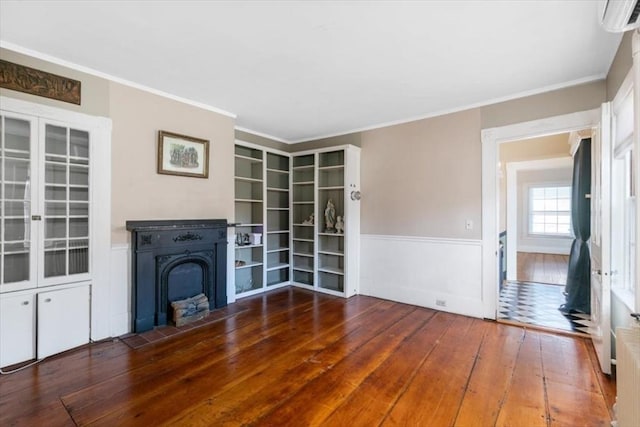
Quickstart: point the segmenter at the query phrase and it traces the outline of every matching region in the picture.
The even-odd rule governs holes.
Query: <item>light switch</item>
[[[469,219],[467,219],[465,223],[465,229],[468,230],[472,230],[473,228],[473,221]]]

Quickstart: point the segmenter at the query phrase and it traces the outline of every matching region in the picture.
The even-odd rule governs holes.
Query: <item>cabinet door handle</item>
[[[51,302],[51,298],[47,298],[43,301],[46,303]]]
[[[24,301],[23,300],[22,305],[29,305],[29,301]]]

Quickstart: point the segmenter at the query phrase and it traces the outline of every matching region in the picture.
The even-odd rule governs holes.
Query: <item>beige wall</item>
[[[294,145],[292,151],[352,143],[361,147],[361,178],[363,197],[362,202],[361,233],[370,234],[481,239],[481,149],[480,134],[483,129],[598,108],[606,99],[606,86],[604,80],[589,83],[438,117]],[[510,161],[556,157],[566,155],[568,148],[566,135],[545,141],[529,141],[529,146],[505,154]],[[473,230],[465,230],[464,226],[467,219],[473,220]],[[557,139],[565,139],[557,146]]]
[[[129,238],[124,226],[127,220],[224,218],[233,221],[234,207],[233,163],[234,143],[234,119],[115,83],[110,83],[110,114],[113,121],[112,150],[112,243],[125,243]],[[210,144],[209,179],[203,179],[157,174],[157,133],[160,129],[209,140]]]
[[[506,167],[507,163],[514,162],[538,160],[570,156],[569,133],[550,136],[500,144],[499,147],[499,158],[501,169],[501,176],[499,180],[500,190],[499,198],[500,204],[499,216],[500,222],[500,231],[506,230],[506,198],[507,178]]]
[[[369,131],[362,133],[361,172],[362,193],[361,232],[367,234],[377,234],[479,239],[481,235],[481,168],[480,113],[478,109],[467,111]],[[465,230],[465,222],[468,218],[474,222],[473,230]]]
[[[289,151],[294,152],[318,149],[335,146],[350,144],[359,147],[361,147],[362,132],[357,132],[326,138],[304,142],[290,145]]]
[[[81,105],[77,105],[6,89],[0,89],[0,95],[19,99],[96,116],[108,117],[109,113],[109,83],[107,80],[54,64],[21,54],[5,49],[0,49],[0,58],[4,60],[73,79],[81,81]]]
[[[280,142],[275,140],[236,129],[235,132],[235,139],[242,141],[260,145],[266,147],[278,150],[284,151],[288,151],[290,145],[285,143]]]
[[[628,31],[624,34],[608,73],[606,80],[606,88],[607,100],[611,101],[615,96],[624,79],[633,65],[632,54],[632,31]]]
[[[599,108],[606,99],[606,87],[604,79],[593,82],[561,89],[482,107],[482,128],[490,128],[528,121]]]

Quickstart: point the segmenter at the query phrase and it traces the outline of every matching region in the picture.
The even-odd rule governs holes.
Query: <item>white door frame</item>
[[[498,248],[498,231],[499,227],[498,218],[499,206],[498,169],[498,145],[502,143],[580,130],[597,126],[600,119],[600,108],[590,110],[498,127],[481,130],[482,152],[482,296],[484,317],[490,319],[496,319],[498,294],[498,273],[499,269]]]

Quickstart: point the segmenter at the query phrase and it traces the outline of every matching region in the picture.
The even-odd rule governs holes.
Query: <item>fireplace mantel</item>
[[[171,284],[172,271],[187,267],[181,276],[194,283],[183,283],[187,293],[191,289],[198,289],[194,293],[203,293],[208,297],[211,310],[227,305],[226,286],[226,267],[227,221],[223,219],[207,219],[205,220],[159,220],[127,221],[126,228],[131,232],[132,252],[132,308],[133,328],[134,332],[142,332],[167,323],[167,316],[172,294],[179,293],[178,284]]]

